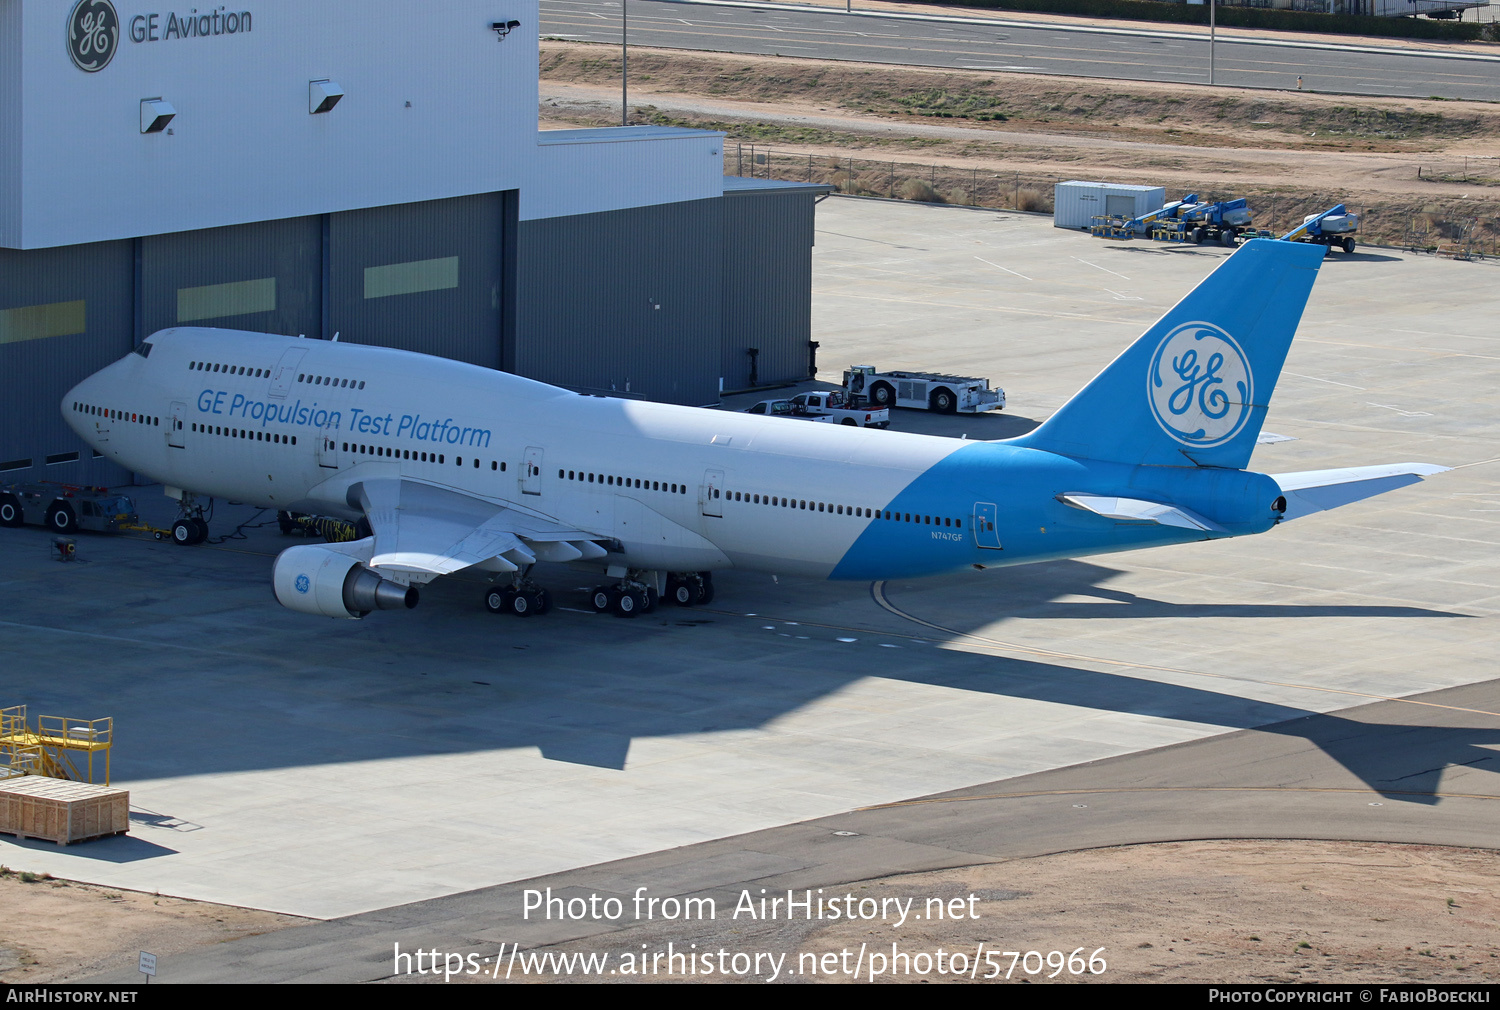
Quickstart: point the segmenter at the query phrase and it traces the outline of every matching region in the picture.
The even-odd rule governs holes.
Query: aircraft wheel
[[[47,517],[48,526],[55,532],[62,533],[74,533],[78,528],[76,517],[70,506],[62,503],[53,507]]]
[[[184,546],[192,545],[198,542],[198,530],[195,522],[185,518],[174,521],[172,528],[172,538],[174,543]]]
[[[0,526],[11,527],[18,527],[24,524],[24,515],[18,500],[15,496],[7,493],[0,497]]]
[[[298,528],[298,525],[292,517],[290,513],[285,511],[278,511],[276,516],[278,527],[282,535],[288,535]]]
[[[544,588],[539,588],[533,592],[536,603],[535,612],[540,615],[544,615],[552,610],[552,604],[550,593]]]
[[[667,596],[676,605],[682,607],[690,607],[696,603],[697,594],[693,585],[685,580],[675,579],[668,583]]]
[[[200,518],[195,518],[192,521],[197,531],[196,537],[192,542],[195,544],[200,544],[207,540],[209,536],[209,528],[207,522]]]
[[[509,597],[514,591],[507,587],[494,586],[487,589],[484,595],[484,606],[491,613],[498,614],[507,612],[510,608]]]
[[[697,593],[694,603],[699,606],[707,605],[713,602],[715,594],[711,573],[700,573],[700,578],[696,587]]]
[[[607,612],[613,608],[615,592],[611,587],[601,586],[596,588],[591,595],[591,603],[595,611],[599,613]]]
[[[646,601],[644,592],[640,590],[628,590],[615,593],[614,610],[617,616],[624,618],[633,618],[645,609]]]
[[[648,613],[652,613],[656,610],[660,600],[660,595],[654,587],[648,587],[645,591],[646,605],[643,612]]]
[[[509,601],[509,610],[515,617],[528,617],[537,612],[539,608],[534,592],[512,592]]]

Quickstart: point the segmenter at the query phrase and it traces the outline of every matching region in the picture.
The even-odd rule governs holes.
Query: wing
[[[374,533],[370,566],[420,576],[445,575],[483,562],[492,570],[509,571],[540,561],[563,562],[604,557],[607,552],[592,541],[604,534],[569,527],[520,507],[500,504],[436,486],[399,478],[381,478],[362,481],[350,487],[350,498],[362,506]]]
[[[1433,464],[1403,463],[1269,475],[1279,484],[1287,503],[1283,521],[1334,508],[1419,482],[1422,477],[1446,471],[1450,468]]]

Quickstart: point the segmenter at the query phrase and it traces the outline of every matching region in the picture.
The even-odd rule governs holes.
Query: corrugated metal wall
[[[211,326],[312,337],[321,336],[321,229],[317,217],[304,217],[140,238],[141,337],[175,325]]]
[[[31,460],[26,468],[0,474],[0,481],[44,479],[119,485],[129,476],[92,455],[64,425],[58,405],[71,385],[130,351],[137,339],[178,323],[322,336],[410,349],[516,372],[563,386],[685,404],[714,403],[722,380],[731,389],[748,381],[747,347],[760,347],[759,379],[766,382],[806,376],[814,193],[753,190],[716,198],[517,223],[516,191],[56,249],[0,252],[0,463]],[[45,463],[75,451],[80,458]]]
[[[523,222],[519,231],[516,372],[529,377],[576,389],[627,394],[667,402],[702,405],[717,400],[721,353],[724,199],[718,198]]]
[[[128,482],[129,475],[111,462],[93,457],[92,452],[64,423],[59,404],[76,381],[127,354],[132,346],[132,242],[122,241],[25,252],[0,248],[0,371],[5,391],[0,397],[0,467],[0,483],[42,480],[109,485]],[[32,463],[23,469],[13,468],[22,459]],[[48,465],[47,457],[64,458]]]
[[[506,208],[505,194],[497,193],[342,213],[329,217],[329,333],[340,331],[341,339],[423,352],[493,368],[503,364],[502,325],[503,256]]]
[[[811,331],[811,258],[814,241],[814,205],[819,189],[727,190],[724,197],[724,286],[721,372],[726,390],[808,378]],[[749,348],[758,348],[757,369],[752,383]]]

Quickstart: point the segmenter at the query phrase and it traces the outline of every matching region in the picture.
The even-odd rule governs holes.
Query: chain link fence
[[[1056,184],[1066,179],[1056,174],[988,171],[982,168],[790,152],[739,142],[724,145],[725,175],[830,185],[835,192],[851,195],[1051,214]],[[1359,244],[1398,247],[1474,260],[1500,256],[1500,208],[1481,206],[1473,199],[1443,201],[1419,207],[1401,203],[1379,206],[1352,205],[1342,193],[1255,191],[1221,192],[1200,188],[1189,190],[1167,187],[1168,203],[1195,191],[1202,201],[1230,200],[1242,196],[1249,200],[1256,228],[1282,235],[1301,224],[1305,218],[1341,203],[1360,216]],[[1472,157],[1433,165],[1434,181],[1464,181],[1483,186],[1485,178],[1500,177],[1500,157]]]

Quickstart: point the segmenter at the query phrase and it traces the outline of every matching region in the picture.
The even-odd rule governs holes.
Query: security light
[[[140,132],[144,134],[159,133],[164,131],[176,114],[175,108],[168,102],[159,97],[140,100]]]
[[[336,83],[329,79],[309,81],[309,114],[315,114],[326,113],[334,108],[344,95],[343,89]]]

